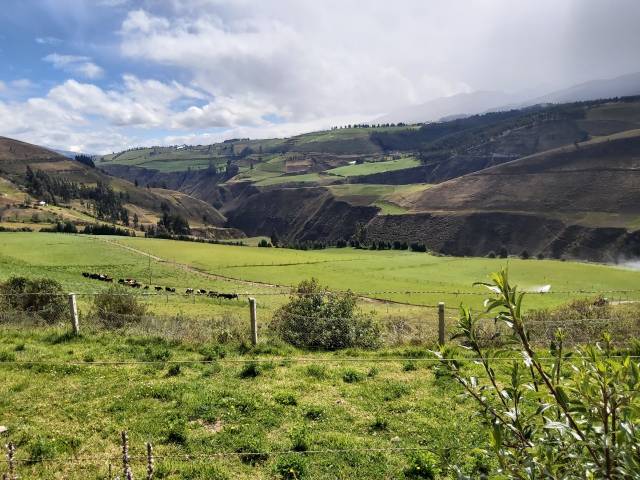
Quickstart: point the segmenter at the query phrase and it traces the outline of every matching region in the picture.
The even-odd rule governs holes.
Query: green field
[[[582,294],[561,292],[583,290],[591,291],[632,290],[640,283],[640,272],[611,266],[566,261],[443,257],[407,251],[371,251],[348,248],[311,251],[204,244],[155,239],[120,237],[93,237],[57,234],[23,233],[2,233],[0,251],[0,278],[14,274],[51,275],[70,287],[91,289],[98,285],[93,281],[87,281],[80,275],[83,270],[93,269],[117,277],[136,277],[147,283],[172,286],[180,289],[191,287],[241,292],[272,291],[274,287],[247,284],[246,281],[288,287],[313,276],[334,290],[349,289],[364,296],[415,305],[433,305],[441,301],[456,307],[461,301],[480,307],[483,290],[472,286],[473,282],[485,280],[489,273],[507,266],[514,281],[527,290],[550,284],[552,294],[532,295],[531,306],[542,307],[557,305]],[[229,279],[209,278],[196,272],[215,275]],[[148,253],[162,260],[151,260],[140,252]],[[122,247],[131,247],[139,252],[126,250]],[[147,281],[151,265],[151,282]],[[193,270],[186,270],[181,266],[190,266]],[[615,298],[621,294],[610,294]]]
[[[470,401],[460,399],[458,386],[452,380],[438,379],[431,369],[434,362],[401,360],[425,354],[417,349],[385,352],[397,360],[381,361],[365,356],[354,362],[340,355],[306,353],[298,360],[301,354],[284,348],[242,353],[230,346],[165,341],[159,338],[94,332],[73,339],[57,328],[24,329],[4,326],[0,331],[1,349],[0,422],[8,428],[8,435],[17,445],[17,458],[31,461],[17,465],[21,478],[62,478],[78,480],[106,478],[110,462],[119,473],[119,432],[125,428],[129,433],[134,478],[143,478],[145,442],[154,442],[156,478],[221,479],[270,479],[401,478],[415,449],[432,451],[439,465],[449,473],[452,465],[460,465],[469,472],[474,465],[474,448],[488,447],[487,437]],[[294,459],[304,463],[306,472],[302,477],[282,476],[284,462]],[[273,358],[274,354],[285,357],[252,364],[251,358]],[[100,361],[156,363],[105,365]],[[208,359],[208,363],[171,363],[175,361]],[[13,364],[5,362],[39,360],[38,364]],[[255,458],[242,452],[266,452]]]
[[[404,169],[419,166],[420,162],[416,159],[412,157],[405,157],[400,159],[394,160],[375,162],[368,162],[335,168],[327,171],[328,174],[345,177],[358,176]]]
[[[256,186],[267,186],[283,184],[290,183],[320,183],[328,178],[317,173],[307,173],[309,174],[290,175],[286,175],[270,177],[256,182]]]

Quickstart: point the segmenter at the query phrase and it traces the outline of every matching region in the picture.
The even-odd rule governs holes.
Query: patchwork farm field
[[[455,465],[472,478],[496,467],[495,459],[483,451],[490,448],[487,428],[471,400],[461,396],[462,389],[450,376],[437,369],[433,335],[419,343],[387,344],[375,350],[347,349],[331,352],[296,349],[269,335],[265,324],[274,310],[287,300],[289,287],[313,275],[333,290],[351,289],[361,295],[360,308],[377,312],[377,316],[418,321],[434,332],[435,302],[444,301],[453,308],[463,300],[479,308],[483,296],[458,291],[482,293],[471,284],[506,265],[506,260],[441,257],[403,251],[369,251],[346,248],[310,251],[203,244],[154,239],[35,233],[1,233],[0,238],[0,282],[14,275],[54,278],[67,290],[79,293],[81,336],[70,336],[68,323],[47,325],[10,320],[0,326],[0,423],[16,446],[20,478],[103,479],[120,472],[119,433],[128,430],[134,478],[145,478],[145,442],[153,442],[156,457],[154,478],[209,479],[280,479],[415,478],[416,466],[432,465],[443,479],[456,479]],[[549,284],[559,292],[583,290],[633,290],[640,278],[637,271],[600,265],[566,262],[508,259],[513,279],[527,289]],[[82,271],[105,273],[115,278],[135,278],[145,285],[171,286],[179,291],[139,297],[151,309],[141,324],[114,331],[99,327],[89,319],[94,293],[106,289],[109,284],[82,277]],[[262,330],[256,347],[249,345],[246,294],[257,297]],[[525,308],[551,307],[588,293],[559,293],[526,297]],[[217,300],[205,296],[183,295],[185,287],[239,293],[238,300]],[[468,375],[480,373],[480,366],[463,358],[470,355],[452,345],[447,352],[461,358],[461,366]],[[502,379],[509,362],[497,362],[495,367]]]

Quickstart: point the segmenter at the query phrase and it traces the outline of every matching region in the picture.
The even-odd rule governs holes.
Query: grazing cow
[[[185,292],[185,294],[192,294],[194,293],[194,289],[192,288],[187,288]]]
[[[176,288],[172,287],[166,287],[167,291],[172,292],[170,293],[174,293],[176,292]]]
[[[89,278],[90,277],[90,273],[86,272],[82,272],[82,276],[86,278]]]
[[[208,292],[204,289],[198,289],[196,293],[202,295],[206,294]]]
[[[155,287],[155,291],[161,291],[164,289],[160,286],[155,286],[154,289]]]
[[[214,298],[218,296],[218,293],[214,291],[209,291],[208,294],[208,296]]]
[[[146,284],[143,288],[144,290],[148,290],[149,288],[148,284],[147,286]]]
[[[236,299],[238,299],[238,295],[234,293],[235,294],[224,293],[218,294],[218,297],[229,300]]]

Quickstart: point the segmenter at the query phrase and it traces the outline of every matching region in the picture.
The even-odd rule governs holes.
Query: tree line
[[[33,196],[49,203],[57,205],[59,201],[67,202],[73,199],[86,199],[92,202],[96,217],[100,220],[105,220],[113,222],[121,222],[125,225],[129,225],[129,214],[123,205],[130,199],[127,192],[115,192],[110,185],[98,179],[96,186],[88,186],[62,178],[54,177],[41,170],[34,171],[27,165],[26,178],[26,186],[29,193]]]

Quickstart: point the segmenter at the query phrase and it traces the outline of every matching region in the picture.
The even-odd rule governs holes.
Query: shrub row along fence
[[[268,314],[259,315],[258,302],[255,297],[248,297],[246,315],[243,319],[236,311],[208,316],[166,315],[149,315],[144,308],[136,307],[135,300],[142,296],[135,294],[117,294],[109,296],[116,304],[112,312],[110,302],[83,315],[78,306],[78,296],[101,298],[106,292],[64,294],[67,306],[61,309],[59,300],[52,306],[43,300],[33,303],[41,308],[16,309],[20,302],[13,302],[14,308],[0,308],[0,322],[5,324],[18,323],[36,324],[41,319],[48,324],[66,324],[72,336],[103,329],[118,329],[128,334],[155,335],[169,339],[224,343],[235,342],[257,345],[259,341],[278,338],[299,347],[333,349],[337,347],[362,346],[349,344],[346,335],[357,337],[359,332],[348,326],[358,320],[353,316],[326,316],[321,312],[297,313],[293,311],[286,311],[287,321],[301,329],[294,334],[282,333],[281,313],[270,318]],[[574,301],[571,305],[550,311],[534,311],[528,314],[527,323],[529,333],[534,343],[547,343],[553,339],[557,329],[562,328],[567,342],[584,343],[597,340],[605,330],[609,332],[616,343],[623,344],[640,335],[640,304],[614,306],[605,300],[600,299]],[[457,308],[448,308],[443,301],[432,307],[422,307],[417,317],[409,318],[398,315],[379,316],[374,319],[381,326],[371,334],[379,337],[378,341],[369,342],[371,346],[414,344],[444,344],[450,341],[455,329]],[[486,317],[482,323],[482,340],[488,345],[508,342],[509,331],[502,324]],[[314,344],[314,336],[326,335],[326,329],[334,329],[336,338]],[[12,294],[12,298],[38,296],[34,293]],[[315,333],[316,325],[320,331]]]

